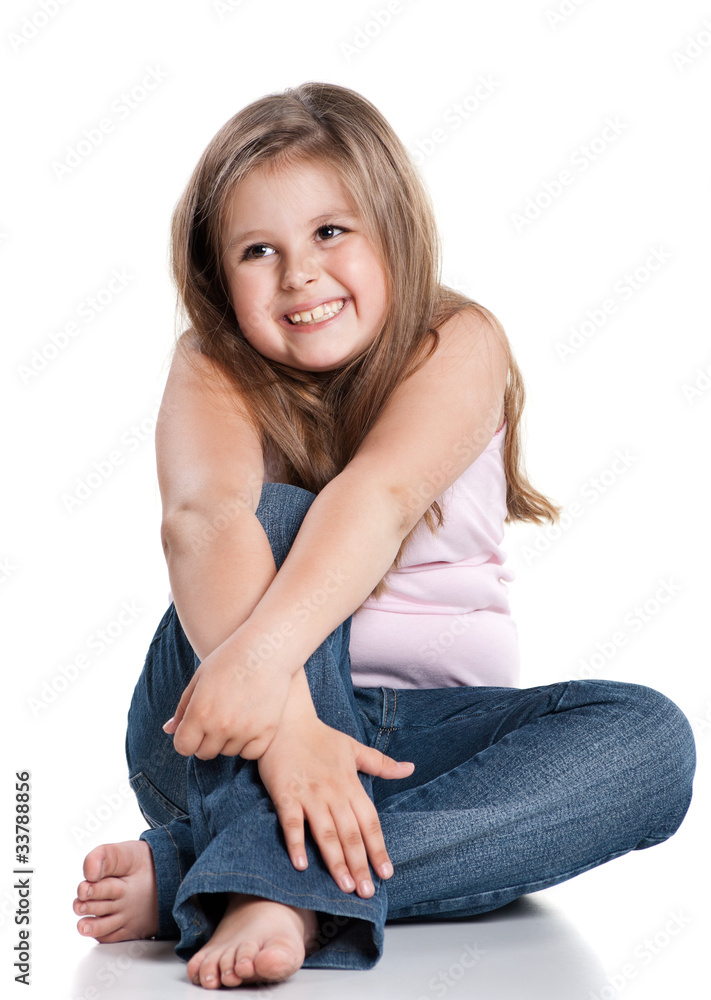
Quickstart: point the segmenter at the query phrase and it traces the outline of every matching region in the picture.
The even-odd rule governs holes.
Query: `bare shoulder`
[[[467,305],[436,327],[440,339],[435,353],[440,355],[440,363],[446,371],[452,365],[464,365],[469,371],[474,365],[478,378],[492,378],[497,383],[505,385],[509,367],[509,348],[503,328],[497,318],[485,307],[478,305]],[[502,396],[496,423],[497,431],[502,426],[504,418],[504,405]],[[432,374],[440,374],[436,365],[432,370]]]
[[[188,334],[179,339],[168,374],[156,428],[156,448],[159,484],[165,513],[192,504],[209,505],[237,495],[255,509],[259,501],[264,472],[263,457],[260,437],[237,387],[217,363],[203,354],[194,338]]]

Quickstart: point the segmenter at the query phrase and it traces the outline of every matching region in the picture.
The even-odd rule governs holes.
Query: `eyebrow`
[[[309,221],[309,225],[313,227],[317,224],[322,224],[336,217],[340,218],[344,220],[355,221],[356,217],[353,213],[352,209],[334,208],[328,212],[318,216]],[[238,233],[234,235],[227,245],[226,249],[230,249],[236,244],[267,232],[265,229],[254,229],[247,231]]]

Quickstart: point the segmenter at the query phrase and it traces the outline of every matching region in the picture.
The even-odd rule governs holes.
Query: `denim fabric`
[[[220,919],[228,892],[243,892],[318,911],[321,948],[305,960],[304,968],[370,969],[382,955],[384,921],[462,917],[497,908],[520,896],[560,882],[628,852],[657,844],[675,833],[689,807],[695,764],[694,742],[689,722],[673,702],[650,687],[603,680],[566,681],[536,688],[470,687],[404,690],[352,687],[348,649],[350,617],[308,659],[306,671],[316,711],[324,722],[397,759],[416,763],[413,775],[396,781],[358,775],[378,810],[395,875],[385,882],[371,871],[376,893],[369,900],[341,891],[331,877],[307,828],[308,869],[297,872],[289,860],[275,809],[259,777],[256,761],[220,756],[210,761],[180,757],[163,729],[198,663],[171,603],[156,631],[129,712],[126,746],[130,780],[150,829],[140,835],[152,848],[158,886],[161,937],[179,939],[175,952],[186,960],[208,940]],[[277,568],[282,564],[314,495],[285,484],[264,484],[257,514],[269,538]]]

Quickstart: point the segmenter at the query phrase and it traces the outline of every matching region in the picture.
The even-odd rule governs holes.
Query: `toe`
[[[113,877],[105,877],[94,883],[84,882],[79,885],[77,892],[78,898],[83,901],[106,900],[118,900],[124,898],[126,891],[126,884],[122,879]]]
[[[118,912],[115,900],[92,900],[87,902],[80,900],[75,900],[74,907],[74,911],[78,916],[89,915],[97,917],[102,917]]]
[[[109,845],[101,845],[89,852],[84,861],[83,870],[85,879],[90,882],[95,882],[100,880],[106,872],[107,858],[107,852]]]
[[[150,849],[149,845],[139,841],[128,841],[119,843],[101,845],[89,852],[84,861],[84,873],[85,879],[91,882],[96,882],[107,877],[125,877],[135,872]]]
[[[229,948],[224,951],[219,960],[219,973],[222,984],[226,986],[236,986],[241,983],[242,977],[236,973],[235,969],[236,961],[236,949]]]
[[[259,951],[259,946],[254,942],[244,942],[237,949],[235,958],[234,967],[238,976],[244,979],[252,979],[255,975],[254,961]]]
[[[88,881],[82,881],[77,888],[77,897],[81,900],[85,900],[91,898],[94,894],[95,884]]]
[[[196,953],[190,960],[187,967],[187,975],[194,984],[209,988],[217,988],[221,985],[219,976],[218,957],[212,950],[209,945]]]
[[[109,915],[103,916],[90,917],[80,920],[77,925],[79,931],[83,936],[96,938],[98,940],[103,940],[108,936],[119,930],[123,924],[123,915],[114,913]]]
[[[254,964],[256,976],[267,981],[280,981],[289,977],[298,970],[301,964],[294,953],[293,948],[286,944],[275,942],[262,950],[256,957]]]
[[[195,984],[199,984],[199,971],[204,955],[204,950],[202,949],[194,954],[188,962],[186,970],[189,980]]]
[[[220,973],[218,962],[216,954],[212,953],[207,955],[200,968],[199,975],[200,984],[204,987],[210,989],[216,989],[221,986]]]

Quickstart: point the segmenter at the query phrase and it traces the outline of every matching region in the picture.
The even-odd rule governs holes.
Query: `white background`
[[[33,987],[36,997],[89,997],[100,946],[78,937],[71,905],[84,854],[98,842],[135,838],[144,826],[127,788],[123,744],[127,708],[148,644],[167,603],[168,580],[159,540],[160,513],[152,430],[174,338],[174,294],[166,268],[170,213],[206,143],[228,118],[256,97],[310,80],[332,81],[360,91],[380,108],[418,159],[437,211],[444,248],[444,279],[490,308],[504,324],[526,383],[525,456],[531,482],[554,500],[578,511],[558,536],[529,524],[509,527],[505,547],[516,576],[509,593],[520,635],[523,687],[570,678],[590,675],[654,685],[675,700],[693,721],[700,756],[695,799],[680,833],[660,847],[628,856],[543,894],[547,914],[582,941],[604,972],[595,994],[647,997],[703,996],[708,987],[707,842],[711,683],[708,679],[708,470],[711,357],[709,337],[709,85],[711,81],[711,5],[691,0],[660,3],[564,0],[556,23],[554,3],[403,0],[385,14],[387,2],[336,4],[324,0],[224,2],[46,0],[4,3],[0,17],[3,159],[0,258],[2,270],[3,501],[0,604],[4,625],[4,815],[10,819],[15,769],[30,769],[33,777]],[[508,996],[513,973],[536,961],[553,983],[565,970],[553,936],[520,949],[504,925],[501,969],[482,962],[447,995]],[[0,959],[3,981],[13,976],[13,829],[6,821],[0,836]],[[611,297],[616,308],[564,361],[559,346]],[[113,127],[70,170],[56,167],[107,117]],[[427,981],[440,967],[435,953],[397,995],[433,996]],[[89,320],[88,299],[106,289],[114,270],[125,275],[123,289]],[[390,939],[414,961],[423,930],[394,928]],[[112,472],[82,501],[70,503],[96,463]],[[156,85],[129,110],[121,95],[140,87],[149,71]],[[545,205],[544,187],[567,168],[573,180]],[[167,949],[162,963],[178,989],[184,967]],[[663,943],[653,960],[641,959],[640,942],[657,934]],[[541,203],[537,218],[517,226],[529,198]],[[602,133],[609,117],[620,134],[583,152]],[[572,969],[565,996],[589,996]],[[346,982],[317,971],[298,974],[316,984]],[[656,271],[643,270],[652,248],[666,260]],[[128,626],[112,626],[125,604],[134,609]],[[637,270],[637,290],[624,294],[619,283]],[[663,928],[681,912],[681,931],[665,938]],[[78,332],[62,347],[62,332],[73,321]],[[654,603],[663,580],[674,595]],[[101,628],[114,634],[103,649],[96,636]],[[118,981],[100,995],[120,997]]]

